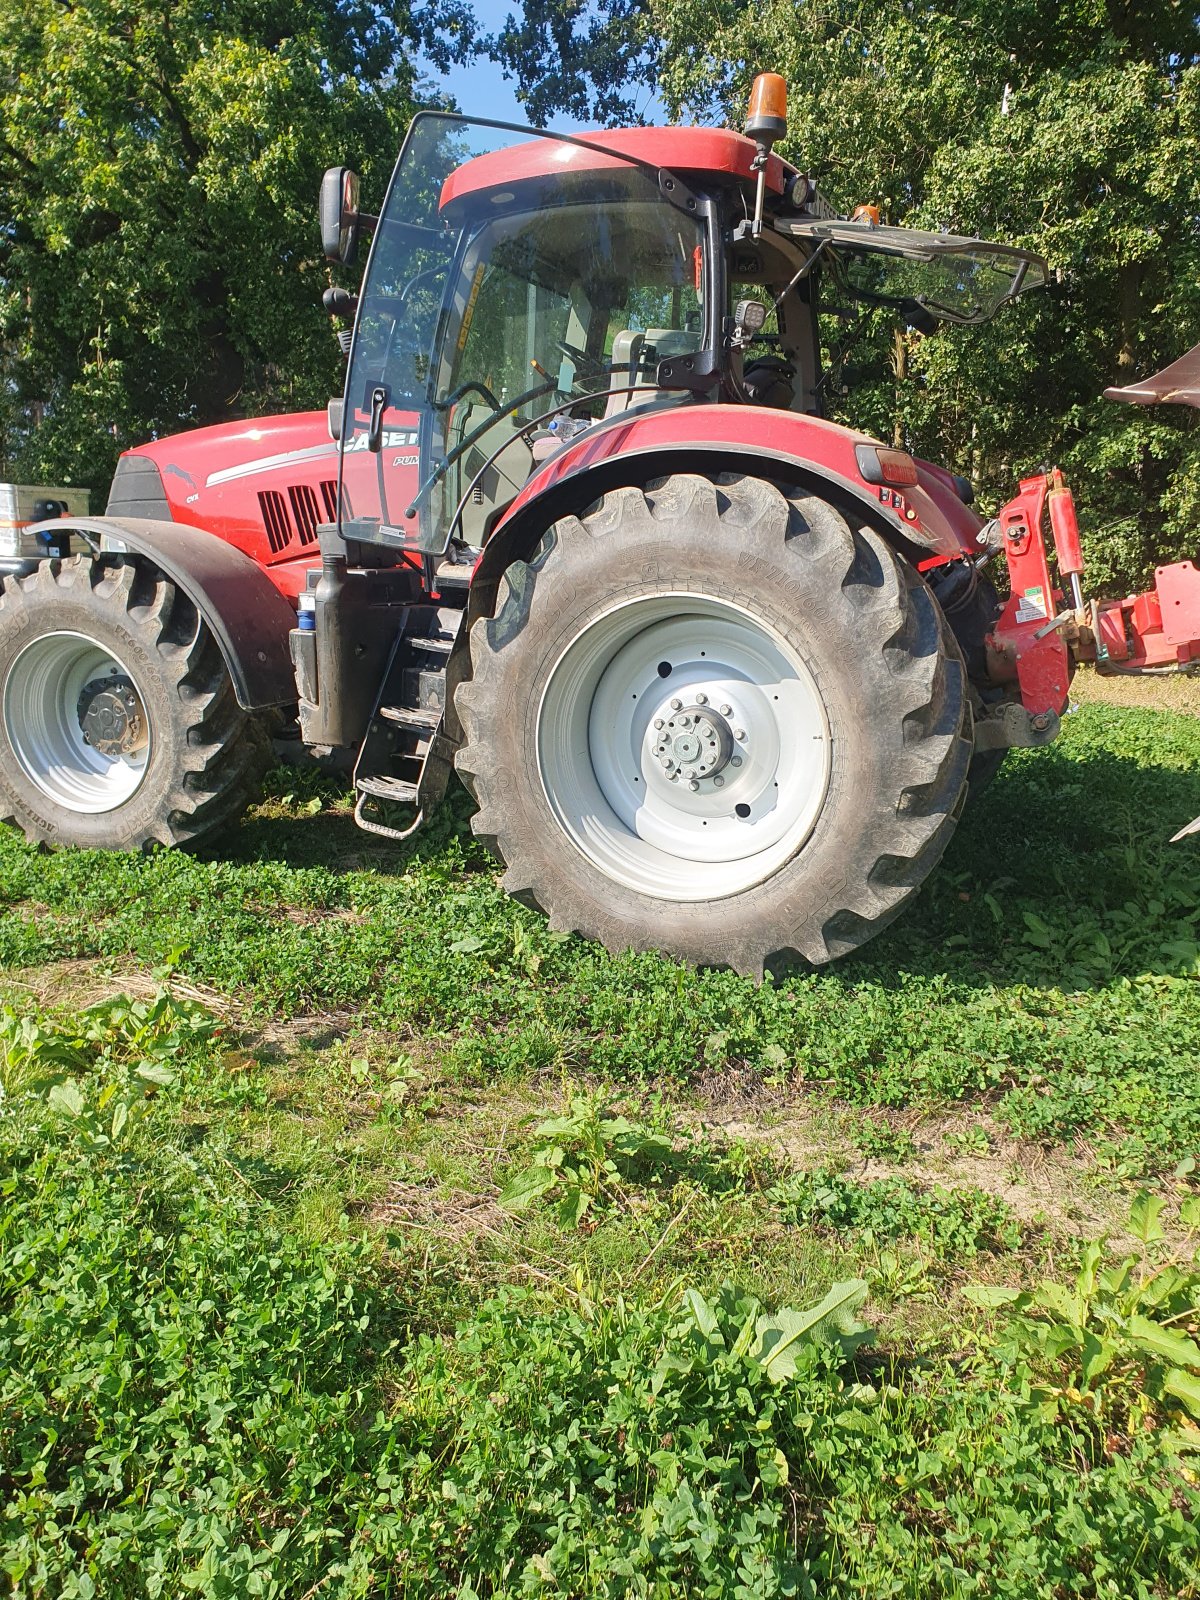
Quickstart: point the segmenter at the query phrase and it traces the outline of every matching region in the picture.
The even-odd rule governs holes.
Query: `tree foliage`
[[[875,317],[854,349],[855,382],[844,404],[845,417],[971,475],[994,505],[1019,474],[1052,457],[1069,470],[1081,491],[1096,582],[1133,581],[1154,554],[1194,551],[1200,499],[1200,445],[1187,410],[1126,408],[1100,399],[1102,388],[1150,373],[1200,339],[1200,36],[1194,11],[1162,0],[927,0],[888,6],[876,0],[602,0],[583,11],[571,0],[526,0],[524,29],[509,27],[508,41],[529,40],[526,78],[572,110],[580,98],[567,75],[574,60],[589,77],[597,112],[619,120],[640,108],[639,74],[651,79],[672,115],[739,124],[753,73],[769,67],[785,74],[790,87],[790,134],[781,151],[814,176],[834,203],[878,202],[889,220],[983,235],[1033,247],[1063,276],[1059,289],[1018,302],[987,328],[901,336]]]
[[[0,405],[0,476],[104,486],[118,450],[149,435],[269,409],[295,409],[325,399],[338,382],[337,352],[318,298],[326,277],[316,233],[315,194],[324,166],[349,159],[376,188],[387,174],[414,99],[413,40],[450,50],[464,20],[452,6],[387,10],[359,0],[0,0],[0,347],[4,360]]]

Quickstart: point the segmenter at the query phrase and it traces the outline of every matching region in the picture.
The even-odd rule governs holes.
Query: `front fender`
[[[78,532],[91,546],[146,557],[188,595],[215,637],[229,671],[238,702],[244,710],[253,711],[292,704],[297,698],[288,635],[296,621],[292,606],[251,558],[211,533],[192,526],[150,519],[105,517],[65,518],[32,526],[29,532]]]

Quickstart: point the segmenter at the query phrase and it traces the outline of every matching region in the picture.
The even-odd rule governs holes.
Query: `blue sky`
[[[425,72],[429,78],[455,96],[459,107],[465,114],[524,124],[528,119],[515,94],[515,80],[507,79],[497,63],[482,58],[469,66],[453,68],[444,75],[426,65]],[[508,15],[520,11],[520,0],[474,0],[474,9],[481,34],[499,31]],[[559,115],[548,123],[549,129],[568,133],[597,124]],[[667,121],[665,112],[652,101],[646,113],[650,120]]]

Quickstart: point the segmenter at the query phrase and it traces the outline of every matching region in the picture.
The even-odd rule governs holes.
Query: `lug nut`
[[[735,728],[733,731],[733,736],[737,741],[741,742],[746,739],[746,734],[744,729],[740,728]]]
[[[674,764],[670,756],[664,755],[660,757],[661,764],[665,770],[670,771]]]
[[[696,776],[696,768],[688,768],[684,769],[684,776],[689,779],[694,779]]]
[[[677,711],[682,709],[683,702],[680,698],[676,697],[671,699],[670,704],[670,708]]]
[[[725,779],[720,775],[716,775],[713,779],[714,787],[723,787]]]
[[[656,717],[653,721],[653,727],[656,729],[662,729],[664,725],[663,717]]]
[[[688,786],[691,791],[698,791],[699,787],[699,782],[694,779],[689,782]]]
[[[735,767],[739,767],[743,764],[741,756],[737,755],[731,756],[731,765]]]
[[[708,703],[706,693],[700,692],[696,694],[695,699],[697,704],[702,706]]]
[[[726,704],[721,704],[719,707],[719,713],[723,716],[728,717],[731,713],[732,709],[730,705]]]

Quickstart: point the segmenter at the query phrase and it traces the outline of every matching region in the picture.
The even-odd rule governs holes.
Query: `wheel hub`
[[[716,596],[662,592],[618,603],[579,630],[551,671],[538,712],[538,756],[545,795],[568,837],[614,881],[659,900],[694,901],[723,898],[765,880],[804,843],[823,804],[829,780],[831,740],[822,697],[802,657],[769,624]]]
[[[108,678],[92,680],[83,687],[76,709],[83,740],[100,754],[109,757],[130,756],[144,748],[148,737],[145,712],[132,680],[124,674],[113,672]]]
[[[699,695],[695,703],[685,705],[676,697],[653,722],[654,739],[653,754],[672,780],[699,781],[714,778],[729,764],[736,748],[734,730],[726,719],[731,712],[730,705],[714,711]]]

